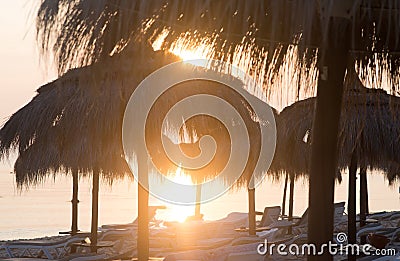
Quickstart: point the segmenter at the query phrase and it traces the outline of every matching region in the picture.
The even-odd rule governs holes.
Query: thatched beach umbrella
[[[110,182],[116,178],[122,177],[130,172],[123,157],[121,131],[122,119],[126,104],[130,94],[140,81],[147,75],[164,64],[169,59],[163,53],[155,54],[155,59],[148,60],[153,51],[139,46],[130,53],[126,53],[126,61],[117,56],[101,64],[70,71],[59,79],[40,88],[36,97],[8,120],[0,131],[0,150],[2,156],[8,156],[12,150],[17,150],[19,154],[15,167],[18,185],[34,185],[44,180],[47,176],[61,172],[71,172],[75,175],[93,173],[92,232],[92,243],[96,245],[97,237],[97,208],[99,180],[100,175]],[[134,59],[146,58],[147,62],[136,64]],[[76,206],[74,208],[74,218],[76,218]],[[76,191],[76,178],[73,186]],[[76,194],[73,200],[77,201]],[[76,226],[76,220],[73,225]]]
[[[263,107],[268,115],[267,105],[260,100],[248,94],[246,99],[242,98],[240,93],[220,83],[209,81],[192,81],[181,82],[167,90],[152,106],[150,112],[146,117],[148,119],[145,130],[147,149],[154,164],[161,173],[175,173],[179,165],[172,163],[163,148],[162,137],[163,130],[162,125],[167,113],[176,105],[187,97],[204,95],[216,97],[229,103],[240,116],[243,121],[248,134],[239,141],[242,145],[248,139],[250,151],[242,174],[235,169],[222,179],[224,183],[232,184],[236,182],[236,186],[248,186],[251,179],[262,174],[268,169],[255,169],[261,153],[261,142],[262,136],[260,122],[268,128],[275,130],[274,122],[263,118],[264,115],[255,114],[251,106]],[[199,141],[204,136],[210,136],[216,139],[217,150],[212,159],[204,168],[192,169],[184,165],[181,167],[184,172],[190,175],[197,184],[219,175],[232,157],[231,153],[237,155],[238,151],[231,151],[232,144],[237,144],[238,140],[232,139],[226,127],[239,128],[241,124],[232,118],[221,123],[218,118],[211,117],[199,110],[200,114],[185,121],[185,131],[190,138],[194,133],[197,138],[179,145],[184,153],[191,157],[196,156],[201,152]],[[255,233],[255,211],[254,186],[249,187],[249,211],[250,233]],[[138,122],[129,117],[130,113],[147,111],[138,107],[132,112],[128,105],[128,116],[124,122],[127,126],[134,126]],[[243,88],[243,83],[233,77],[225,76],[231,81],[235,82]],[[125,139],[134,141],[132,133],[128,131]],[[139,153],[135,147],[127,155]],[[200,105],[194,102],[190,107],[195,108]],[[271,140],[265,141],[263,144],[272,145]],[[180,122],[176,123],[178,130],[182,122],[180,117]],[[178,134],[182,137],[182,128]],[[225,108],[214,108],[221,111]],[[248,98],[253,101],[249,104]],[[137,100],[139,105],[142,100]],[[266,163],[269,159],[263,159]],[[241,159],[245,156],[241,154]]]
[[[285,175],[282,205],[282,215],[291,220],[293,216],[294,202],[294,186],[296,181],[302,178],[309,179],[309,169],[310,165],[309,158],[311,154],[311,141],[310,131],[305,132],[302,137],[297,136],[296,128],[296,124],[301,124],[300,120],[295,120],[294,111],[289,109],[302,102],[301,100],[286,108],[276,117],[277,129],[277,145],[274,160],[271,166],[270,173],[272,175],[277,179],[279,179]],[[285,212],[286,208],[288,184],[289,184],[288,211],[287,216]],[[339,171],[337,171],[336,176],[337,181],[341,183],[342,177]],[[302,152],[307,152],[309,157],[303,157]],[[310,117],[314,117],[311,113]]]
[[[252,95],[252,105],[244,98],[235,91],[219,83],[208,81],[189,81],[173,87],[165,94],[168,98],[157,103],[153,106],[149,116],[150,119],[154,118],[158,120],[151,123],[150,128],[146,128],[146,136],[153,137],[148,149],[155,152],[151,157],[157,166],[163,166],[165,173],[171,172],[175,174],[175,170],[178,166],[170,160],[163,150],[158,149],[162,146],[161,135],[160,137],[162,122],[168,111],[182,100],[187,97],[203,94],[212,95],[230,103],[240,115],[243,120],[249,136],[243,138],[243,142],[249,137],[250,152],[247,163],[238,180],[236,180],[236,176],[233,172],[231,176],[225,178],[224,182],[240,187],[248,187],[250,181],[253,176],[259,177],[268,171],[268,169],[262,169],[260,173],[256,173],[255,167],[259,159],[261,147],[260,147],[262,136],[258,121],[254,119],[255,111],[250,107],[256,104],[261,107],[267,109],[267,104]],[[217,119],[206,115],[199,115],[188,120],[184,125],[185,129],[180,128],[179,133],[181,140],[185,140],[184,135],[188,136],[190,140],[179,145],[184,153],[191,157],[195,157],[201,154],[200,143],[201,137],[208,136],[214,137],[217,145],[217,150],[211,162],[204,168],[193,170],[189,168],[182,167],[182,170],[190,176],[196,185],[220,174],[226,166],[232,154],[232,138],[226,126],[230,125],[234,126],[239,124],[232,120],[229,122],[221,122]],[[249,190],[249,211],[250,233],[255,234],[255,224],[254,187]],[[268,128],[275,129],[275,122],[268,122]],[[276,145],[268,141],[264,141],[266,145]],[[239,83],[239,80],[230,77],[232,81]],[[276,117],[276,110],[272,109],[273,116]],[[192,106],[197,106],[194,102]],[[262,159],[261,160],[268,161],[268,159]],[[263,117],[265,115],[257,115]]]
[[[343,169],[349,168],[349,200],[348,205],[349,213],[349,243],[355,243],[355,182],[357,168],[360,168],[360,186],[361,190],[360,199],[360,214],[361,222],[365,221],[365,215],[367,210],[366,169],[379,169],[384,171],[389,182],[395,181],[400,173],[399,165],[395,163],[400,160],[398,143],[400,135],[400,116],[399,112],[400,98],[388,95],[383,90],[366,89],[359,85],[347,88],[344,93],[342,112],[340,122],[338,146],[339,150],[338,161],[338,169]],[[286,122],[281,125],[282,129],[279,133],[285,136],[288,142],[285,149],[277,156],[282,161],[286,159],[288,164],[293,166],[293,170],[297,169],[297,173],[307,173],[311,160],[311,145],[312,139],[316,98],[310,98],[296,103],[284,109],[280,115],[280,120]]]

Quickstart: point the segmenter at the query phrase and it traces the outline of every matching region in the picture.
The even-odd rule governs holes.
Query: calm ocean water
[[[24,238],[30,238],[57,235],[59,231],[69,231],[71,220],[71,191],[72,183],[70,178],[61,176],[53,180],[49,180],[44,184],[30,190],[18,191],[14,179],[14,175],[4,170],[0,172],[0,240]],[[110,187],[106,184],[101,184],[100,195],[99,224],[124,223],[133,221],[137,215],[137,183],[127,180],[123,180]],[[370,207],[371,211],[392,210],[400,210],[400,198],[398,184],[389,188],[381,173],[369,174],[369,187]],[[225,216],[229,213],[234,211],[247,212],[247,195],[245,190],[229,192],[212,202],[202,205],[201,209],[206,219],[217,219]],[[261,210],[268,205],[281,205],[283,184],[266,180],[256,191],[256,210]],[[90,230],[91,196],[91,179],[81,179],[79,190],[79,228],[86,231]],[[186,216],[194,214],[194,206],[177,206],[165,203],[151,197],[150,205],[166,205],[167,209],[158,211],[157,218],[167,220],[183,220]],[[295,214],[300,216],[307,206],[308,194],[307,182],[303,180],[296,183],[295,190]],[[347,175],[344,175],[344,180],[341,185],[337,185],[335,195],[335,201],[345,201],[347,197]]]

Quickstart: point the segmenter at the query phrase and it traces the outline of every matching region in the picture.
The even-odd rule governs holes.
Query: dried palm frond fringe
[[[18,185],[35,185],[50,175],[60,172],[69,173],[76,170],[83,175],[89,174],[94,170],[100,170],[102,177],[109,182],[126,176],[133,177],[123,157],[122,140],[122,120],[126,105],[131,94],[142,79],[161,66],[172,61],[171,56],[167,59],[163,52],[154,53],[149,46],[150,55],[144,56],[140,55],[145,48],[138,47],[130,56],[123,59],[119,56],[109,58],[101,63],[70,71],[58,79],[38,89],[38,94],[26,105],[10,117],[0,131],[0,154],[2,158],[9,157],[11,152],[16,150],[19,154],[15,165],[15,169]],[[118,66],[124,65],[123,70]],[[140,59],[146,58],[146,62]]]
[[[358,160],[358,168],[378,169],[383,171],[390,184],[399,179],[400,175],[400,150],[400,98],[388,94],[382,90],[372,90],[359,86],[355,86],[351,81],[351,86],[347,85],[344,93],[338,140],[338,168],[344,170],[350,166],[352,155],[355,154]],[[308,173],[311,156],[312,128],[313,124],[316,98],[310,98],[298,102],[284,109],[279,116],[277,126],[280,140],[275,157],[276,164],[281,165],[290,173],[301,175]]]
[[[317,48],[323,46],[323,37],[326,31],[327,19],[322,19],[337,12],[337,3],[331,0],[310,1],[306,0],[251,0],[247,1],[235,0],[198,1],[168,0],[141,1],[137,0],[101,0],[97,1],[83,0],[70,1],[62,0],[41,0],[37,15],[37,36],[43,53],[54,53],[60,75],[72,68],[85,66],[126,49],[129,42],[139,38],[156,40],[161,34],[163,39],[157,48],[170,49],[178,40],[192,38],[199,39],[210,38],[213,46],[213,51],[204,55],[208,58],[222,59],[233,63],[254,77],[267,95],[267,101],[279,109],[289,105],[296,100],[315,95],[318,72],[316,66]],[[372,88],[385,88],[395,95],[400,88],[398,78],[399,74],[398,57],[400,38],[400,3],[395,0],[380,1],[374,0],[354,0],[348,7],[348,12],[352,17],[352,54],[359,64],[360,74],[369,79],[375,77],[374,65],[381,65],[382,59],[388,65],[384,72],[390,77],[385,86],[374,84]],[[286,81],[283,83],[278,79],[285,69]],[[199,48],[198,40],[191,43]],[[288,72],[288,64],[295,68]]]

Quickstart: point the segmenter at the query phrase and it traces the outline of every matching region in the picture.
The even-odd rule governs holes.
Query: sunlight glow
[[[192,62],[196,59],[204,59],[208,60],[215,59],[220,60],[232,65],[224,67],[216,68],[219,72],[230,75],[239,79],[244,83],[244,87],[249,93],[266,102],[279,111],[297,101],[306,98],[315,96],[318,76],[318,72],[316,64],[317,59],[306,63],[310,66],[298,66],[306,61],[306,55],[300,57],[297,45],[290,45],[287,52],[284,55],[283,63],[277,68],[277,61],[281,59],[282,53],[282,48],[278,47],[271,55],[271,61],[267,60],[268,54],[268,50],[258,47],[254,40],[251,33],[243,37],[242,41],[238,44],[230,45],[220,37],[217,33],[205,35],[195,31],[190,31],[183,33],[166,48],[167,39],[171,31],[165,27],[163,30],[158,30],[150,40],[154,50],[165,50],[174,54],[181,58],[183,61],[208,68],[210,68],[210,64],[198,64],[200,61]]]
[[[178,39],[171,44],[169,51],[174,54],[180,57],[185,61],[197,59],[210,59],[215,56],[216,49],[216,42],[218,38],[218,35],[203,36],[199,36],[196,30],[194,33],[190,32],[182,33]]]
[[[165,218],[166,220],[175,221],[182,223],[190,216],[192,216],[194,213],[194,208],[193,206],[189,206],[173,205],[172,204],[168,206],[168,213],[167,213]]]
[[[194,207],[192,206],[188,206],[176,205],[172,204],[168,206],[168,212],[166,218],[167,220],[176,221],[183,223],[186,219],[188,217],[194,214]],[[185,174],[182,168],[178,167],[175,174],[169,178],[174,182],[186,185],[193,185],[192,179],[189,175]],[[195,193],[195,189],[193,189],[193,193]],[[181,195],[184,196],[186,195]]]
[[[191,177],[189,175],[185,174],[181,167],[178,167],[176,171],[175,175],[171,176],[171,180],[177,183],[185,185],[193,185],[193,183]]]
[[[169,30],[164,28],[155,38],[154,40],[150,39],[150,40],[152,43],[152,48],[155,50],[153,51],[158,51],[162,49],[162,46],[165,41],[166,38],[169,34]]]

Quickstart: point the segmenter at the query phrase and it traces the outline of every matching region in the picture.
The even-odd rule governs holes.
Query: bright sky
[[[29,18],[30,11],[32,10],[32,5],[30,1],[26,0],[14,0],[12,1],[4,1],[0,4],[2,11],[0,18],[0,75],[0,117],[2,122],[19,108],[25,104],[35,95],[35,91],[39,86],[53,78],[55,74],[50,72],[46,72],[44,63],[39,60],[38,49],[35,40],[35,35],[34,20]]]
[[[48,82],[56,76],[55,72],[46,71],[46,67],[44,65],[44,61],[40,62],[37,46],[35,40],[35,29],[34,20],[29,18],[34,6],[30,0],[14,0],[12,1],[1,1],[0,6],[2,12],[0,19],[0,115],[0,124],[2,125],[10,115],[29,102],[31,98],[35,95],[35,90],[43,84]],[[0,163],[0,169],[4,169],[4,165]],[[5,169],[11,169],[7,165]]]

